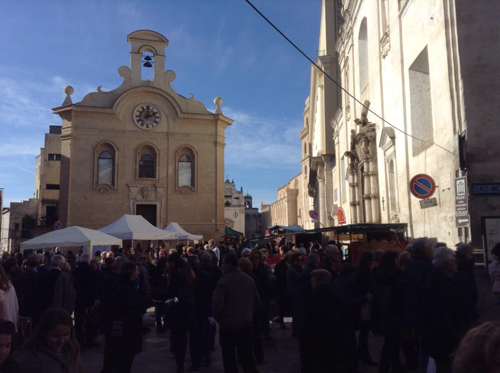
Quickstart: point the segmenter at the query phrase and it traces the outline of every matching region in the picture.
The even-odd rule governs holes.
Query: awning
[[[27,249],[41,249],[59,247],[76,247],[83,246],[89,248],[96,246],[122,245],[121,239],[115,237],[99,231],[77,226],[73,226],[67,228],[50,232],[21,243],[21,250],[23,251]]]
[[[179,224],[175,222],[172,222],[164,228],[164,231],[169,232],[176,233],[177,235],[177,239],[182,240],[203,240],[203,236],[201,235],[197,235],[186,232]]]
[[[173,240],[177,239],[177,233],[170,232],[166,232],[154,226],[140,215],[128,215],[126,214],[114,222],[107,226],[100,229],[100,231],[119,238],[123,240]]]
[[[306,233],[305,229],[297,225],[288,226],[274,225],[266,228],[273,234],[276,235],[276,234],[297,233]]]
[[[233,229],[227,226],[225,226],[225,236],[238,236],[236,237],[244,236],[244,234]]]

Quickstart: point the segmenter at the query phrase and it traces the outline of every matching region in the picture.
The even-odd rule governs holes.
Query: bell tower
[[[160,84],[165,70],[165,56],[164,52],[168,45],[169,41],[162,35],[156,32],[149,30],[138,30],[128,35],[127,40],[131,47],[130,57],[131,59],[131,81],[143,81],[142,72],[142,68],[144,64],[148,63],[154,68],[154,76],[153,80],[156,86]],[[153,57],[145,58],[145,53],[150,53]]]

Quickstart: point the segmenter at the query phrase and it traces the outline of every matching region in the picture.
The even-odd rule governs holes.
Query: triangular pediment
[[[395,130],[391,127],[384,127],[381,132],[379,147],[385,150],[387,150],[389,147],[394,146],[395,142]]]

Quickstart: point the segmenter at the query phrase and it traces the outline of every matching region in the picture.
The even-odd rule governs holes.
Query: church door
[[[157,225],[157,210],[156,212],[157,207],[156,205],[144,204],[140,204],[136,205],[136,215],[141,215],[149,222],[156,227]]]

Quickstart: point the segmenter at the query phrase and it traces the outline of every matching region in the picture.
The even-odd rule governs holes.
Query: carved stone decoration
[[[385,59],[387,56],[391,48],[390,37],[389,31],[386,31],[383,36],[380,42],[380,46],[382,57]]]
[[[146,200],[149,199],[150,199],[151,191],[151,187],[148,185],[144,185],[141,189],[142,199]]]
[[[137,193],[139,186],[137,185],[132,184],[128,184],[129,190],[129,199],[136,199]]]
[[[97,191],[101,193],[106,193],[111,191],[112,189],[112,187],[110,185],[106,184],[101,184],[97,186]]]
[[[188,186],[182,186],[180,189],[180,193],[186,195],[191,194],[193,192],[193,188]]]
[[[165,186],[161,184],[155,184],[156,192],[156,199],[159,199],[163,198],[164,194]]]
[[[350,121],[351,117],[351,114],[350,105],[347,105],[345,108],[346,113],[346,117],[347,121]]]

